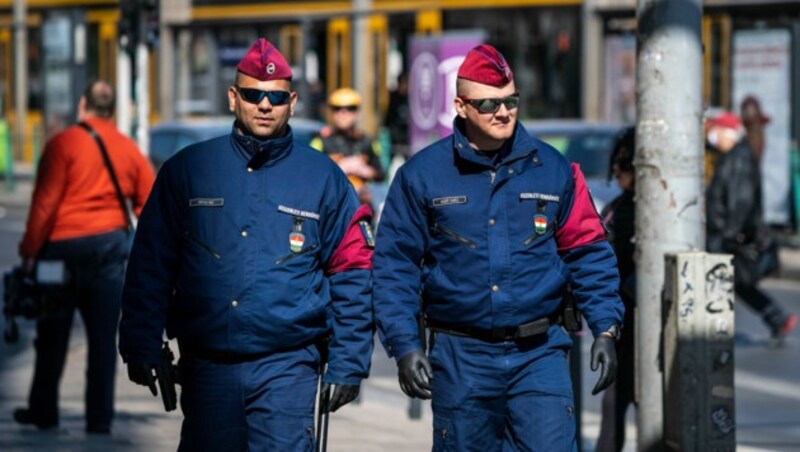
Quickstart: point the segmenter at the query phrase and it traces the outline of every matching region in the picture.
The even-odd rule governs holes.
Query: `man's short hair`
[[[115,110],[115,93],[113,87],[107,82],[99,80],[88,84],[83,95],[86,100],[86,109],[103,118],[110,118],[113,114]]]

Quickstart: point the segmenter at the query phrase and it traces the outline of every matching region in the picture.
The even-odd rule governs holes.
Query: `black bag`
[[[62,261],[39,261],[35,272],[30,275],[26,274],[19,265],[2,275],[4,288],[2,313],[5,321],[4,336],[5,343],[14,343],[18,341],[19,332],[15,317],[22,317],[28,319],[37,319],[58,311],[63,307],[62,294],[63,286],[68,283],[68,273]]]

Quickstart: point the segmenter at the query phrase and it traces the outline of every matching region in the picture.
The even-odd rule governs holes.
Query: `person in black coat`
[[[758,282],[763,275],[758,266],[760,247],[758,243],[764,240],[764,236],[768,231],[762,220],[762,198],[759,166],[755,156],[747,141],[743,139],[743,131],[740,119],[732,113],[723,113],[710,120],[707,135],[708,142],[719,151],[713,177],[707,189],[706,199],[707,219],[707,248],[709,252],[733,254],[735,293],[761,316],[770,330],[771,338],[770,344],[776,346],[781,345],[784,339],[798,325],[798,314],[789,314],[758,287]]]
[[[628,408],[634,401],[634,323],[636,295],[635,290],[635,264],[634,260],[635,244],[635,177],[633,163],[635,148],[635,128],[631,127],[623,131],[614,145],[609,164],[609,177],[614,176],[623,192],[603,209],[601,217],[608,232],[608,238],[616,254],[620,276],[619,294],[625,306],[623,331],[617,344],[618,367],[617,380],[606,390],[602,403],[602,417],[601,428],[596,449],[598,452],[622,450],[625,442],[625,419]]]

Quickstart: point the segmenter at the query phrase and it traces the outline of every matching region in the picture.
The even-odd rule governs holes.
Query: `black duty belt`
[[[507,327],[488,329],[450,325],[427,319],[426,326],[433,332],[473,338],[490,342],[516,341],[530,338],[544,334],[549,330],[550,326],[561,323],[561,316],[557,314],[535,320],[515,327]]]

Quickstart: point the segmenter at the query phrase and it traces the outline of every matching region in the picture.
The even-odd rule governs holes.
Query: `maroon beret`
[[[276,47],[264,38],[260,38],[253,45],[239,63],[237,67],[237,71],[262,81],[277,80],[281,79],[292,80],[292,72],[290,67],[284,57]]]
[[[500,52],[490,45],[482,44],[475,47],[468,52],[458,71],[457,77],[477,82],[482,84],[500,87],[504,86],[513,80],[513,74],[507,62]]]

